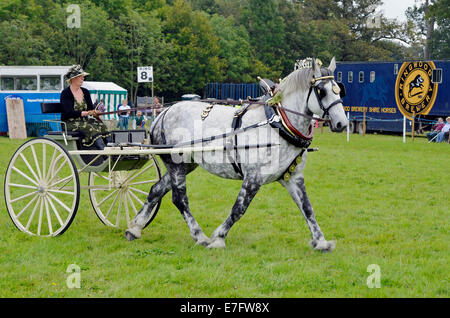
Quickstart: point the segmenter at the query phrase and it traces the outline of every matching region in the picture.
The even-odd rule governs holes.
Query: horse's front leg
[[[256,174],[252,176],[247,176],[244,180],[242,185],[237,199],[232,209],[230,214],[226,220],[215,230],[211,237],[211,243],[206,247],[211,248],[225,248],[225,238],[233,225],[237,221],[243,216],[251,202],[254,197],[260,188],[262,184],[261,178]]]
[[[315,215],[310,201],[307,194],[305,184],[304,178],[301,174],[297,174],[292,176],[288,183],[283,180],[279,182],[288,190],[288,191],[295,202],[302,212],[305,218],[310,230],[312,236],[311,243],[312,247],[317,250],[328,252],[332,251],[335,247],[335,241],[326,241],[324,236],[315,218]]]

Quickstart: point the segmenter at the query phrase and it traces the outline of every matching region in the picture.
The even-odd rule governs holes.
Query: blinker
[[[346,93],[344,84],[341,82],[337,82],[337,84],[340,90],[340,97],[342,98],[346,96]],[[334,86],[333,89],[334,91]]]

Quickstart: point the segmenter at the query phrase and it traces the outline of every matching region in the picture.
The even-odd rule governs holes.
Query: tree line
[[[141,0],[78,0],[80,25],[74,27],[70,23],[76,13],[69,8],[73,1],[57,0],[2,0],[0,4],[0,65],[64,65],[81,64],[90,74],[89,79],[99,81],[112,81],[128,89],[131,100],[150,94],[149,85],[137,84],[136,67],[150,65],[154,67],[154,86],[156,94],[170,100],[179,99],[182,94],[195,92],[201,95],[207,82],[255,82],[257,76],[278,79],[290,73],[297,59],[313,56],[327,62],[334,56],[339,61],[366,61],[416,59],[425,58],[437,59],[450,58],[449,0],[425,0],[408,9],[406,22],[391,20],[378,13],[383,0]]]

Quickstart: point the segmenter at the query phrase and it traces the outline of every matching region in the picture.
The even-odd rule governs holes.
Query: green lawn
[[[0,297],[449,297],[449,248],[450,146],[446,144],[428,144],[423,137],[403,144],[400,136],[372,135],[352,135],[348,144],[345,135],[318,132],[313,143],[321,151],[310,154],[305,173],[308,192],[316,213],[316,217],[327,239],[337,240],[336,250],[328,254],[313,251],[309,246],[310,234],[304,219],[285,189],[279,184],[265,185],[255,198],[245,215],[229,232],[226,250],[210,250],[194,245],[186,225],[167,195],[156,218],[144,232],[140,240],[129,242],[124,238],[124,231],[106,227],[97,218],[90,204],[87,191],[82,192],[78,214],[68,231],[58,238],[39,238],[26,235],[16,229],[8,216],[3,198],[0,207]],[[240,182],[218,178],[198,169],[188,176],[188,192],[192,211],[207,236],[226,218],[239,190]],[[13,153],[22,142],[1,137],[0,171],[2,188],[6,167]],[[81,267],[81,288],[69,289],[66,284],[67,268],[71,263]],[[377,264],[381,272],[381,288],[371,288],[366,285],[369,264]],[[88,182],[85,174],[81,176],[82,185]]]

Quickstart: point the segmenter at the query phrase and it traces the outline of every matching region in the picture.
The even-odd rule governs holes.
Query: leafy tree
[[[44,62],[50,62],[50,57],[53,53],[48,42],[40,36],[34,36],[33,28],[34,28],[33,24],[27,21],[15,20],[10,21],[4,21],[0,23],[0,63],[6,65],[40,65]]]
[[[446,59],[450,58],[450,0],[438,0],[433,3],[429,8],[427,15],[427,19],[437,22],[435,27],[430,39],[430,49],[431,51],[430,58],[437,59]]]
[[[247,6],[244,8],[241,19],[241,23],[246,26],[250,37],[250,43],[255,49],[257,59],[270,68],[273,72],[272,77],[276,78],[280,76],[282,71],[282,65],[284,38],[284,33],[285,29],[283,20],[278,11],[278,3],[274,0],[248,0]]]
[[[250,41],[248,33],[244,27],[236,25],[233,16],[229,16],[228,18],[215,14],[211,19],[211,23],[219,40],[220,56],[224,60],[225,75],[224,80],[227,82],[252,82],[256,81],[257,76],[267,77],[271,71],[255,58],[254,48],[250,45]]]
[[[165,70],[170,77],[165,85],[165,90],[171,97],[175,97],[187,92],[194,92],[201,93],[207,82],[214,81],[220,81],[223,79],[224,67],[224,63],[219,57],[220,49],[219,51],[218,39],[215,34],[208,15],[200,11],[193,11],[188,3],[182,0],[177,0],[173,6],[167,7],[163,15],[162,29],[167,42],[173,48],[167,52],[171,64],[166,66]]]

